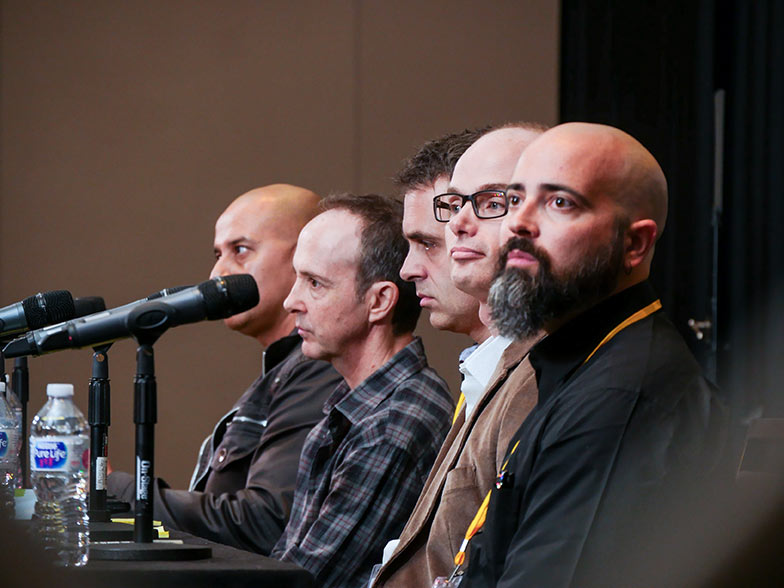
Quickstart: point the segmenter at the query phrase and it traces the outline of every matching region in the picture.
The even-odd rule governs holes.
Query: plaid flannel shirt
[[[367,585],[372,566],[381,560],[383,547],[390,538],[398,537],[414,506],[449,427],[454,404],[446,384],[427,364],[421,339],[417,338],[352,391],[342,382],[324,406],[325,417],[307,436],[300,461],[293,506],[288,525],[272,552],[272,557],[294,563],[307,569],[316,577],[317,586],[359,587]]]

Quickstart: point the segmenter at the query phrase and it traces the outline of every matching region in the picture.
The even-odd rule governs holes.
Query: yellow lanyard
[[[459,415],[460,411],[465,403],[465,396],[461,391],[455,410],[452,421],[453,426]]]
[[[456,566],[449,579],[452,580],[465,561],[466,551],[468,544],[473,537],[483,526],[485,522],[492,490],[491,488],[486,495],[468,529],[458,552],[455,556],[454,561]],[[660,309],[662,305],[659,298],[650,304],[629,316],[606,335],[581,364],[585,365],[598,350],[622,330],[630,325],[643,319]],[[499,480],[503,476],[510,460],[521,441],[517,440],[503,464],[499,476]],[[458,410],[462,404],[458,403]]]

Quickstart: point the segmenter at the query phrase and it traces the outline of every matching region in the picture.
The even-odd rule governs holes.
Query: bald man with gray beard
[[[506,337],[522,339],[543,331],[546,335],[529,352],[538,387],[538,403],[511,439],[490,498],[483,531],[472,539],[465,585],[470,587],[659,585],[668,559],[653,557],[652,540],[672,545],[683,530],[672,517],[685,501],[703,494],[722,450],[726,420],[714,387],[702,377],[699,365],[665,314],[648,278],[656,241],[663,230],[667,212],[667,186],[663,172],[652,155],[636,140],[617,128],[585,123],[567,123],[543,133],[520,157],[507,190],[510,209],[501,226],[502,253],[498,274],[490,290],[489,303],[494,326]]]

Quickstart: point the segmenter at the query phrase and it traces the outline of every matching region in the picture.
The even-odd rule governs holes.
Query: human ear
[[[658,232],[658,228],[656,222],[651,219],[643,219],[631,223],[626,232],[625,240],[624,261],[624,266],[629,272],[637,267],[652,255]]]
[[[366,299],[368,306],[368,319],[370,323],[378,323],[384,321],[388,317],[390,321],[399,297],[399,292],[397,287],[392,281],[380,281],[371,285],[366,294]]]

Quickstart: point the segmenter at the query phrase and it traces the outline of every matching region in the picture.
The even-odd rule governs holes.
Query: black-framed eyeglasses
[[[455,193],[447,193],[436,196],[433,201],[434,216],[438,222],[447,222],[458,214],[467,201],[471,202],[475,215],[481,219],[490,219],[504,216],[508,210],[508,198],[505,190],[483,190],[470,195],[463,195]]]

